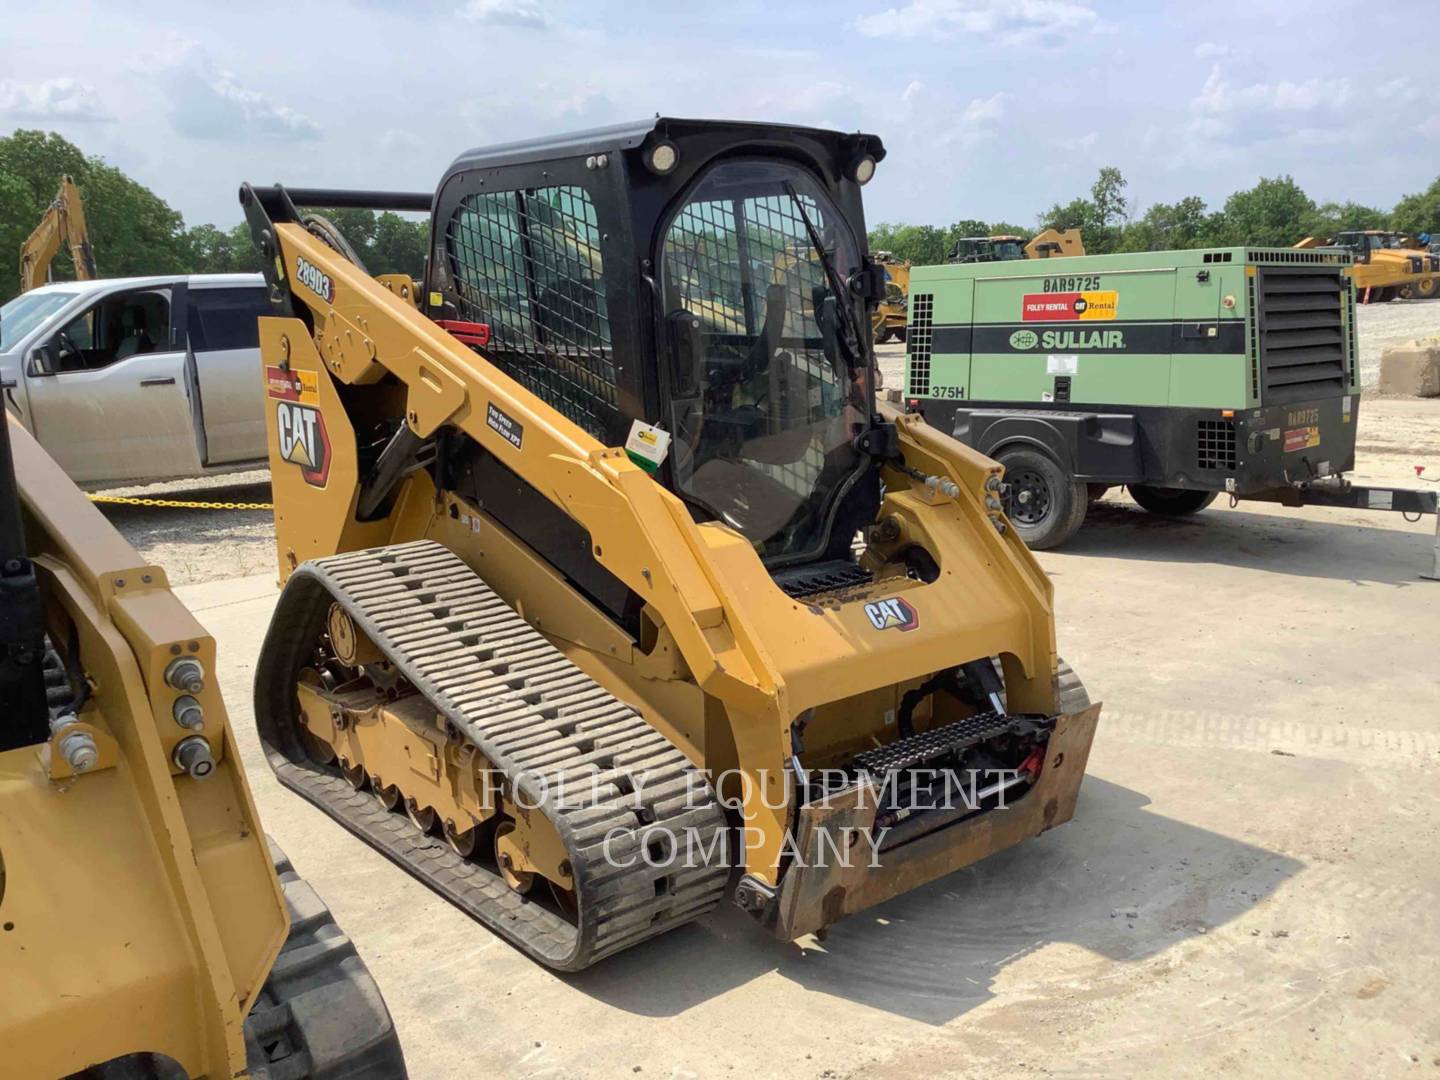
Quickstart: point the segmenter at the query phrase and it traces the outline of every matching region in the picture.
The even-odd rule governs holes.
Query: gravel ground
[[[164,568],[173,585],[240,577],[268,571],[275,565],[273,517],[270,510],[219,510],[103,504],[99,508],[145,559]],[[243,503],[270,503],[271,493],[268,468],[215,477],[106,489],[94,495],[206,502]]]
[[[1371,390],[1378,386],[1381,356],[1385,349],[1419,339],[1440,339],[1440,300],[1397,300],[1386,303],[1361,305],[1357,307],[1357,331],[1362,387]]]

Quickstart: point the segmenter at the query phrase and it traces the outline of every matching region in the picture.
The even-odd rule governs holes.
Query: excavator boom
[[[69,175],[62,176],[57,194],[45,211],[39,223],[22,245],[20,253],[20,292],[24,292],[47,282],[51,264],[62,244],[69,248],[76,280],[87,281],[98,277],[83,206],[78,189]]]

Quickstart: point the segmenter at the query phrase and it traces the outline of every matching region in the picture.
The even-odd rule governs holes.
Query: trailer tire
[[[1151,513],[1168,517],[1182,517],[1195,514],[1209,506],[1218,497],[1218,492],[1169,488],[1133,484],[1126,487],[1130,495],[1141,507]]]
[[[1027,546],[1034,550],[1046,550],[1061,545],[1077,531],[1084,520],[1088,506],[1088,491],[1085,483],[1076,479],[1048,454],[1029,448],[1014,447],[999,451],[995,458],[1006,470],[1005,478],[1009,491],[1006,510],[1011,523]]]

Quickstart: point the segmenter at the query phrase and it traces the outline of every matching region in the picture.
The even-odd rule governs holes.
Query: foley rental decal
[[[1025,294],[1022,298],[1022,321],[1038,321],[1049,322],[1087,320],[1113,320],[1117,318],[1118,304],[1118,292],[1113,290],[1086,291]]]

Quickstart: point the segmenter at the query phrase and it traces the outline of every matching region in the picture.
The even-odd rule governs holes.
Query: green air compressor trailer
[[[909,411],[1006,465],[1007,517],[1032,548],[1060,545],[1082,524],[1088,503],[1111,486],[1126,485],[1140,506],[1158,514],[1183,515],[1202,510],[1220,493],[1298,505],[1317,503],[1435,513],[1435,493],[1352,487],[1340,476],[1354,466],[1360,394],[1348,252],[1243,247],[915,267],[911,271],[904,397]]]

